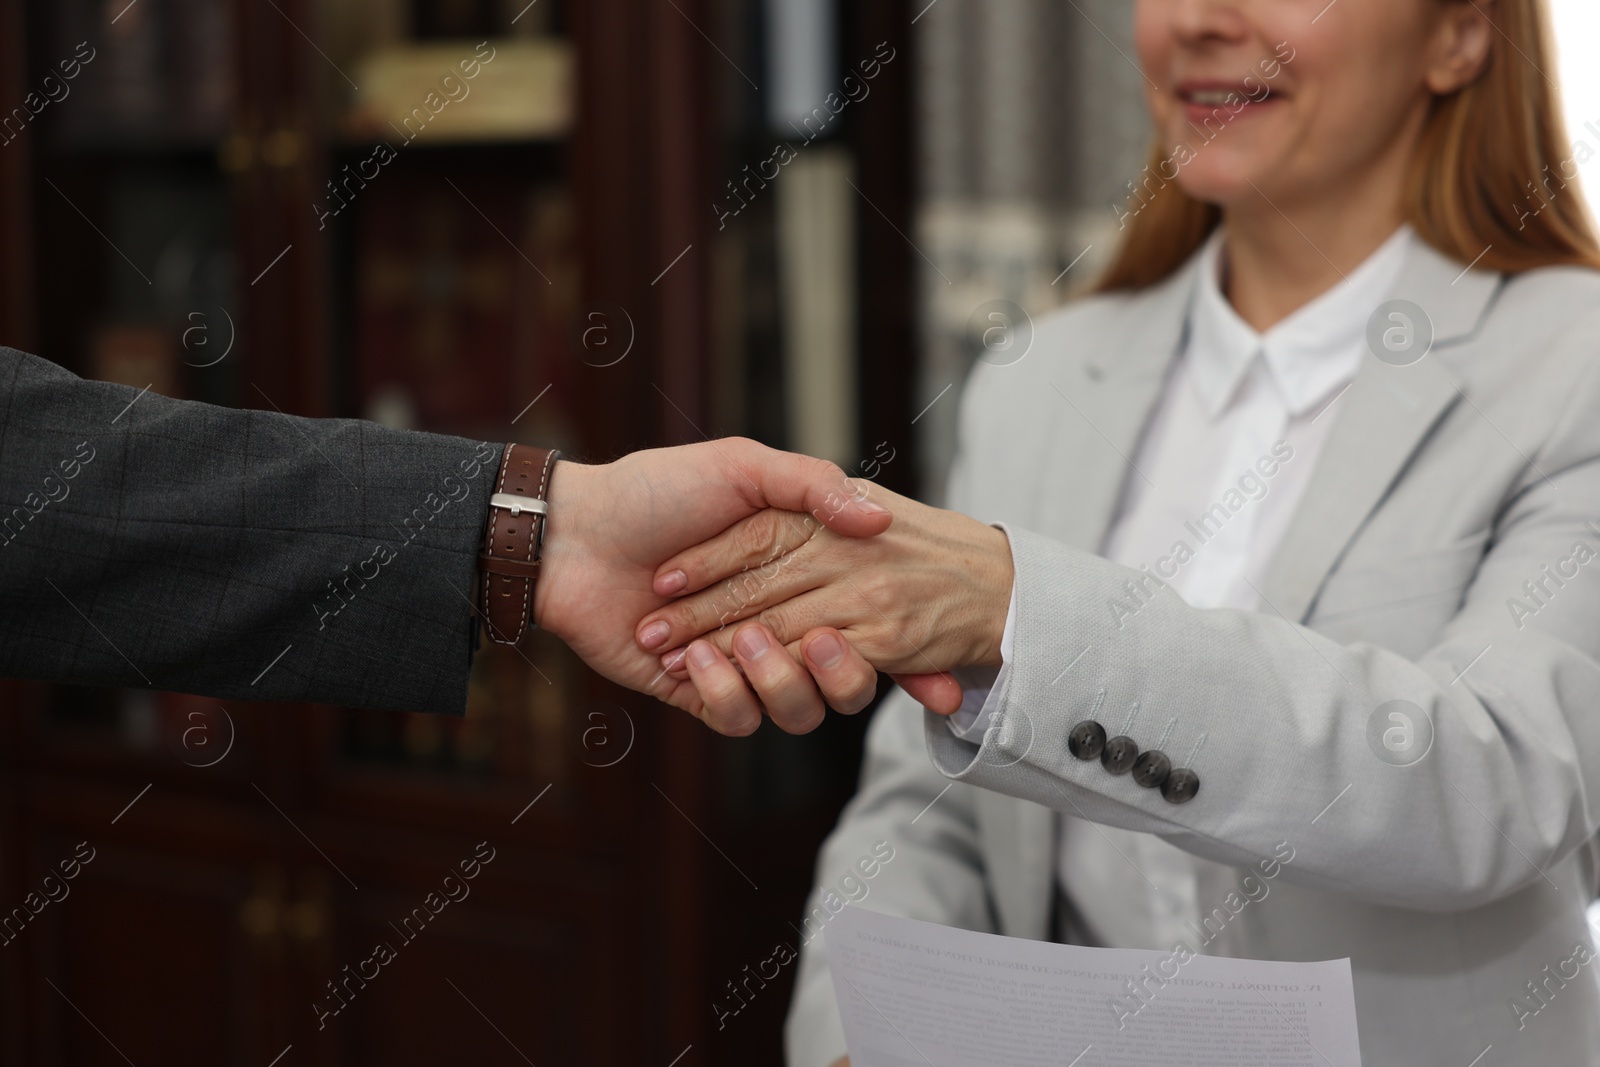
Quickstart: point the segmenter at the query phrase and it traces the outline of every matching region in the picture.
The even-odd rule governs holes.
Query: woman
[[[915,725],[902,700],[873,721],[861,790],[820,856],[819,887],[879,839],[898,853],[872,886],[874,909],[1013,936],[1164,950],[1203,935],[1207,954],[1299,960],[1351,957],[1364,1061],[1406,1067],[1600,1063],[1600,1015],[1584,907],[1595,897],[1600,793],[1600,577],[1600,361],[1600,264],[1559,120],[1537,0],[1136,0],[1136,41],[1159,142],[1136,199],[1122,206],[1126,243],[1099,293],[1040,323],[1031,354],[1011,367],[980,366],[966,390],[949,513],[873,491],[896,515],[887,535],[855,543],[819,533],[774,563],[733,611],[717,581],[760,559],[780,517],[766,515],[659,571],[657,590],[687,595],[640,623],[640,643],[673,650],[729,618],[761,618],[693,642],[685,662],[715,722],[742,731],[762,699],[793,729],[816,717],[820,693],[847,706],[859,663],[837,640],[883,671],[967,670],[963,711]],[[792,1064],[821,1067],[845,1052],[825,963],[816,943],[806,945],[788,1032]],[[1274,862],[1270,892],[1239,903],[1265,862]],[[761,652],[794,641],[816,683],[789,657]]]

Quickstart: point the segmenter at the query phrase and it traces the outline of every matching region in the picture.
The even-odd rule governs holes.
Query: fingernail
[[[817,665],[823,668],[833,668],[842,660],[844,652],[842,644],[839,639],[831,634],[823,634],[813,640],[808,649],[808,655]]]
[[[638,640],[642,647],[648,650],[654,650],[666,643],[670,634],[670,625],[663,620],[656,620],[648,625],[640,632]]]
[[[662,656],[661,661],[663,670],[670,671],[675,671],[681,668],[684,662],[686,653],[686,649],[678,649]]]
[[[875,515],[880,514],[889,514],[888,509],[877,503],[869,499],[862,498],[855,500],[855,506],[862,512]]]
[[[674,570],[660,577],[656,583],[658,594],[665,596],[675,595],[686,589],[688,582],[686,573],[681,570]]]
[[[760,659],[769,649],[769,643],[763,631],[757,626],[749,626],[739,631],[735,638],[735,643],[739,652],[745,659],[753,661]]]
[[[712,645],[705,641],[696,641],[689,646],[688,655],[692,665],[701,669],[711,668],[716,662],[716,654]]]

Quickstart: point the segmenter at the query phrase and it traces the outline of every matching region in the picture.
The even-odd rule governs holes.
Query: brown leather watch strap
[[[509,443],[506,447],[491,503],[484,548],[479,558],[482,577],[480,611],[492,640],[504,644],[519,644],[531,623],[535,586],[539,573],[539,555],[546,516],[546,497],[557,451]]]

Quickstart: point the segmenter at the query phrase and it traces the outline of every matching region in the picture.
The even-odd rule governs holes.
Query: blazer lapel
[[[1466,271],[1418,239],[1390,298],[1408,300],[1425,310],[1434,326],[1433,348],[1422,360],[1405,367],[1390,366],[1368,352],[1351,386],[1325,410],[1325,416],[1335,420],[1301,501],[1274,556],[1262,592],[1267,608],[1295,622],[1304,621],[1324,580],[1366,518],[1380,502],[1427,432],[1461,397],[1452,377],[1436,354],[1468,341],[1504,278],[1496,273]]]
[[[1204,255],[1199,252],[1172,277],[1146,292],[1133,296],[1120,317],[1121,330],[1095,339],[1095,349],[1083,360],[1070,362],[1052,374],[1045,388],[1053,390],[1060,416],[1054,420],[1046,461],[1038,469],[1052,483],[1033,486],[1034,529],[1081,550],[1097,553],[1112,521],[1126,479],[1145,477],[1133,466],[1141,435],[1160,395],[1167,373],[1181,350],[1194,278]]]

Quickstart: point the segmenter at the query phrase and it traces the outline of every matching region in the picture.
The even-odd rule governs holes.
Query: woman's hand
[[[657,570],[654,591],[681,599],[644,617],[635,633],[642,649],[667,650],[662,665],[681,678],[686,671],[711,707],[718,701],[699,684],[704,679],[715,689],[730,688],[726,679],[738,676],[725,656],[735,654],[749,677],[751,667],[742,645],[785,644],[815,672],[815,645],[831,628],[876,668],[893,673],[930,673],[971,665],[1000,665],[1000,643],[1014,575],[1005,533],[959,514],[932,508],[881,489],[872,492],[895,513],[894,526],[874,539],[859,541],[838,537],[814,522],[771,510],[749,517],[718,536],[669,560]],[[795,537],[795,522],[809,521],[804,541]],[[753,618],[761,626],[731,627],[728,623]]]

